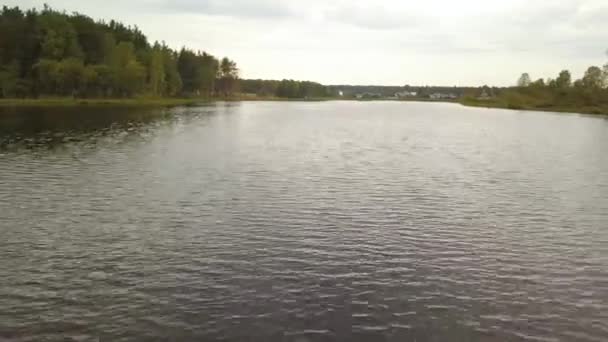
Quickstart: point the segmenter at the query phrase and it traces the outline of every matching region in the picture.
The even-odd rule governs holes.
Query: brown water
[[[237,341],[608,341],[608,120],[601,117],[466,108],[450,104],[371,102],[275,103],[258,102],[157,110],[73,109],[17,110],[0,115],[0,341],[148,341],[222,340]]]

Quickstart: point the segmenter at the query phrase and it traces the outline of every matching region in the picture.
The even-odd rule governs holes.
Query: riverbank
[[[301,101],[313,102],[339,100],[346,101],[359,101],[364,102],[373,100],[363,99],[341,98],[317,98],[295,99],[272,97],[235,96],[227,98],[144,98],[122,99],[86,99],[64,98],[20,99],[0,99],[0,108],[30,107],[88,107],[160,107],[190,106],[210,103],[216,101],[236,102],[245,101],[276,101],[280,102]],[[482,100],[471,98],[466,98],[460,101],[437,101],[422,99],[375,99],[375,101],[432,102],[444,102],[459,103],[464,106],[486,108],[498,108],[505,109],[571,113],[603,115],[608,115],[608,106],[589,106],[533,105],[513,104],[501,98]]]
[[[505,99],[497,98],[485,100],[480,100],[472,98],[465,98],[459,102],[465,106],[487,108],[495,108],[515,110],[540,111],[547,112],[574,113],[579,114],[608,115],[608,106],[591,106],[557,105],[549,103],[531,104],[512,103]]]
[[[248,101],[324,101],[333,100],[333,98],[316,98],[294,99],[271,97],[233,96],[226,98],[221,97],[213,98],[140,98],[118,99],[97,99],[85,98],[81,99],[75,98],[47,98],[33,99],[29,98],[21,99],[0,99],[0,108],[13,107],[63,107],[86,106],[126,106],[143,107],[147,106],[152,107],[165,107],[194,105],[208,103],[215,101],[225,101],[229,102]]]
[[[193,105],[210,101],[205,99],[169,98],[144,98],[122,99],[88,99],[66,98],[52,98],[30,99],[0,99],[0,107],[61,107],[84,106],[144,106],[159,107],[166,106]]]

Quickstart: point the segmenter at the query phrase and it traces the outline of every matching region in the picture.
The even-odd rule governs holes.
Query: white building
[[[399,98],[415,97],[419,94],[417,92],[403,91],[404,92],[399,92],[394,95],[396,96],[394,97]]]
[[[458,98],[458,96],[452,93],[447,94],[441,93],[434,93],[429,95],[429,98],[433,100],[453,100]]]
[[[487,100],[491,99],[491,97],[488,93],[485,88],[484,88],[481,93],[481,95],[477,98],[480,100]]]

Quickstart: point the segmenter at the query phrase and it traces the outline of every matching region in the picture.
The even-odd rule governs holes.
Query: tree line
[[[282,98],[289,98],[293,99],[300,98],[321,98],[331,96],[328,87],[318,83],[309,81],[281,80],[266,80],[256,79],[254,80],[241,80],[240,85],[241,92],[248,94],[254,94],[261,97],[268,97],[272,96]]]
[[[608,63],[602,67],[596,66],[590,66],[584,73],[581,78],[573,79],[572,74],[569,70],[563,70],[558,73],[555,78],[533,80],[529,73],[523,73],[517,80],[515,85],[507,88],[500,88],[484,86],[476,91],[467,91],[461,102],[467,105],[516,109],[539,110],[599,114],[608,114]]]
[[[570,71],[563,70],[554,78],[533,80],[528,73],[522,74],[517,81],[516,87],[504,91],[500,96],[506,103],[507,108],[523,108],[560,109],[593,113],[608,113],[608,63],[602,67],[591,65],[579,79],[574,80]]]
[[[592,66],[587,69],[582,78],[573,81],[570,71],[566,70],[561,71],[555,79],[549,78],[546,82],[543,78],[533,81],[528,73],[523,73],[517,81],[517,87],[523,88],[532,86],[535,87],[546,87],[558,89],[567,89],[573,87],[583,89],[604,89],[608,87],[608,63],[601,68],[597,66]]]
[[[164,43],[149,43],[147,37],[137,28],[114,21],[96,21],[89,17],[78,13],[68,14],[54,10],[46,5],[42,10],[31,9],[24,11],[17,7],[3,7],[0,13],[0,98],[55,96],[86,97],[119,97],[149,96],[158,97],[185,96],[230,96],[238,90],[239,70],[235,62],[225,57],[220,60],[207,53],[184,48],[178,51],[173,50]]]

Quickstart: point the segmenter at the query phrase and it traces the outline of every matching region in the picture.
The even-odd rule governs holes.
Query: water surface
[[[608,329],[608,120],[600,117],[468,108],[450,104],[371,102],[275,103],[255,102],[153,110],[82,109],[16,110],[0,114],[0,341],[130,341],[134,340],[319,341],[607,341]]]

